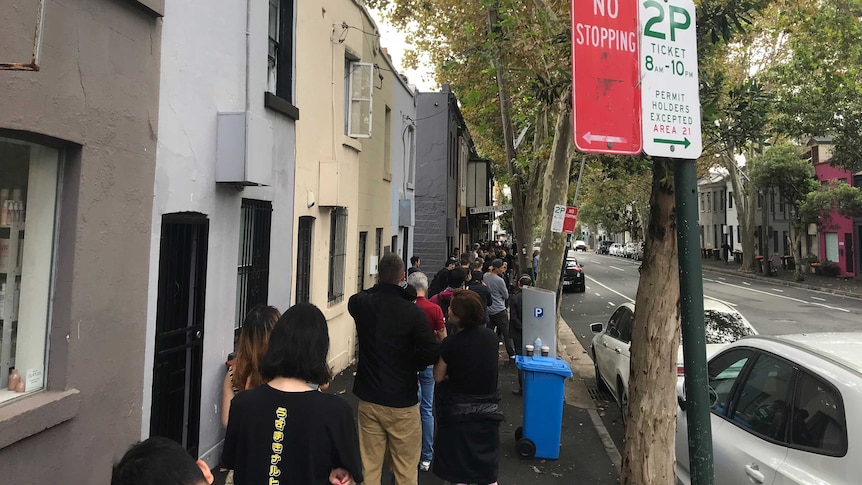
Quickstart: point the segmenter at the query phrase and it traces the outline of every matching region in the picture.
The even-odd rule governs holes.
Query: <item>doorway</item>
[[[206,282],[208,235],[209,221],[205,215],[197,213],[166,214],[162,216],[155,340],[150,435],[167,437],[179,443],[194,457],[198,456],[204,323],[204,309]]]
[[[853,234],[851,233],[845,233],[845,273],[854,273],[854,257]]]

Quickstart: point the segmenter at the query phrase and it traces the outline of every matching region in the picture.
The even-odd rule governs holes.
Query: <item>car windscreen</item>
[[[704,311],[705,323],[706,344],[712,344],[731,343],[745,336],[752,334],[750,327],[746,325],[740,314],[711,310]]]

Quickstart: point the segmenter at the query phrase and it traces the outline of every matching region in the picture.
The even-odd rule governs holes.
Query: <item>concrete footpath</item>
[[[511,394],[517,387],[517,368],[506,360],[505,351],[501,352],[499,376],[499,386],[502,396],[502,407],[506,419],[501,425],[501,458],[498,482],[503,485],[589,483],[594,485],[617,484],[618,480],[619,455],[596,410],[584,381],[593,377],[593,363],[566,323],[562,321],[562,326],[558,352],[572,367],[574,377],[566,380],[561,439],[560,455],[559,460],[523,459],[516,453],[514,432],[522,423],[523,404],[522,397]],[[356,410],[358,401],[351,392],[355,371],[355,367],[350,367],[336,376],[327,392],[341,396]],[[444,482],[429,472],[420,472],[419,485],[438,485]],[[224,473],[217,473],[215,484],[224,484]],[[393,482],[384,480],[386,485]]]

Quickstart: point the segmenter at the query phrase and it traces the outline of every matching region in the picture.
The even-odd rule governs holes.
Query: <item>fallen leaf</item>
[[[563,476],[564,475],[552,472],[552,476],[559,478]]]
[[[543,473],[538,467],[534,466],[532,466],[533,471],[538,474],[542,474]]]

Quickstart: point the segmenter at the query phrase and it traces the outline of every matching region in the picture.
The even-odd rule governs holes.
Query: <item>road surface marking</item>
[[[621,468],[622,457],[609,433],[603,423],[598,413],[595,409],[588,409],[591,421],[598,434],[607,454],[616,470],[619,472]]]
[[[626,300],[633,303],[635,302],[635,300],[626,296],[607,286],[599,282],[593,278],[591,277],[586,277],[590,280],[602,287],[620,296]]]
[[[746,290],[770,296],[784,299],[801,303],[813,304],[824,308],[850,313],[850,311],[846,309],[823,304],[819,303],[814,303],[804,300],[783,295],[780,295],[752,288],[744,288]],[[715,282],[718,284],[744,289],[737,285],[732,284],[724,282]],[[742,282],[746,285],[748,283]]]
[[[596,293],[594,294],[598,297],[601,297],[601,294],[600,293]]]
[[[812,296],[811,299],[821,301],[826,301],[825,299],[817,297]]]
[[[608,266],[611,268],[622,272],[625,272],[625,270],[621,268],[616,267],[611,265],[612,266]]]
[[[771,288],[772,291],[777,291],[775,292],[783,293],[783,290],[775,288]]]
[[[726,281],[726,278],[722,277],[717,278],[722,281]]]
[[[744,282],[741,283],[747,286],[751,286],[750,283],[742,281]]]

